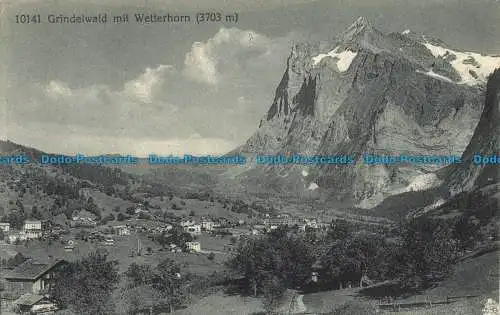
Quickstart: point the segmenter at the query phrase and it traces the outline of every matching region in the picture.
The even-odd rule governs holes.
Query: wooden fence
[[[382,309],[395,311],[399,311],[402,309],[420,308],[424,307],[426,308],[430,308],[434,305],[449,304],[455,302],[457,299],[479,297],[476,295],[469,295],[465,296],[448,296],[444,299],[440,300],[425,299],[423,300],[411,302],[404,302],[393,299],[390,301],[380,301],[377,308]]]

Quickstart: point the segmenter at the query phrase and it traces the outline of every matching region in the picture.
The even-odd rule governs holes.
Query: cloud
[[[83,101],[90,101],[99,102],[111,98],[123,100],[127,100],[138,103],[152,103],[160,90],[162,84],[164,83],[169,71],[173,71],[173,67],[169,65],[161,65],[154,69],[146,68],[144,72],[135,79],[125,83],[121,91],[114,91],[105,86],[101,86],[95,85],[74,90],[67,86],[64,82],[56,81],[51,81],[47,86],[43,87],[46,96],[54,100],[61,100],[68,101],[72,98],[78,98]]]
[[[232,80],[236,76],[242,77],[247,75],[246,71],[261,70],[263,65],[279,61],[282,56],[284,49],[288,49],[290,38],[282,38],[273,40],[265,35],[259,34],[251,30],[241,30],[237,28],[221,28],[213,37],[204,42],[195,42],[192,46],[190,51],[185,55],[184,66],[184,75],[192,80],[210,85],[216,85],[222,81]]]
[[[165,75],[169,70],[173,69],[173,67],[169,65],[160,65],[155,69],[147,68],[143,74],[136,79],[125,83],[123,93],[127,96],[138,101],[146,103],[152,103],[155,95],[158,91],[158,89],[164,81]]]
[[[63,82],[56,81],[52,81],[45,87],[45,91],[47,95],[51,98],[56,99],[60,97],[68,96],[72,96],[72,92],[70,88],[66,86]]]
[[[185,65],[184,74],[188,77],[196,81],[207,83],[213,85],[217,84],[218,80],[218,74],[216,68],[216,60],[212,57],[211,48],[210,44],[206,44],[199,42],[195,42],[192,47],[191,51],[186,55],[184,63]]]

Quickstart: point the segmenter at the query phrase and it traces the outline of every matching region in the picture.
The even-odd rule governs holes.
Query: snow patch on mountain
[[[488,76],[498,67],[500,67],[500,57],[486,56],[472,52],[460,52],[428,43],[424,43],[425,47],[437,58],[443,58],[448,60],[453,67],[460,75],[463,80],[459,83],[470,85],[475,85],[486,81]]]
[[[405,30],[400,34],[405,35],[406,35],[410,33],[411,32],[410,29],[407,29]]]
[[[386,194],[380,192],[362,200],[357,204],[356,205],[357,208],[364,209],[371,209],[381,204],[383,201],[387,196]]]
[[[338,59],[336,63],[337,67],[340,72],[344,72],[348,70],[352,62],[357,55],[357,53],[349,50],[345,50],[341,52],[339,52],[340,47],[336,47],[335,49],[326,54],[320,54],[312,58],[313,65],[316,66],[326,57],[336,58]]]
[[[420,73],[446,82],[455,83],[453,80],[447,77],[436,73],[431,69],[432,70],[430,70],[426,72],[420,71],[421,70],[416,70],[417,73]]]
[[[437,177],[435,173],[430,173],[426,174],[423,174],[418,176],[414,178],[406,188],[405,190],[406,192],[415,191],[420,191],[430,189],[438,186],[442,183],[441,182]]]
[[[317,183],[311,182],[308,188],[308,190],[314,190],[320,187],[316,184]]]
[[[426,206],[416,211],[413,211],[406,216],[406,219],[416,218],[421,216],[427,213],[440,207],[446,203],[446,201],[444,199],[440,198],[436,200],[433,203]]]

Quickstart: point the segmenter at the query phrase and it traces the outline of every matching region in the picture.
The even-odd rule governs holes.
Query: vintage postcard
[[[0,314],[106,315],[171,314],[312,314],[353,315],[357,314],[488,315],[499,314],[500,87],[500,1],[491,0],[0,0]]]

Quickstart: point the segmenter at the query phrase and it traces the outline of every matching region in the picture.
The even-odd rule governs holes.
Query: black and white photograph
[[[500,239],[500,0],[0,0],[0,315],[412,315],[500,315]]]

